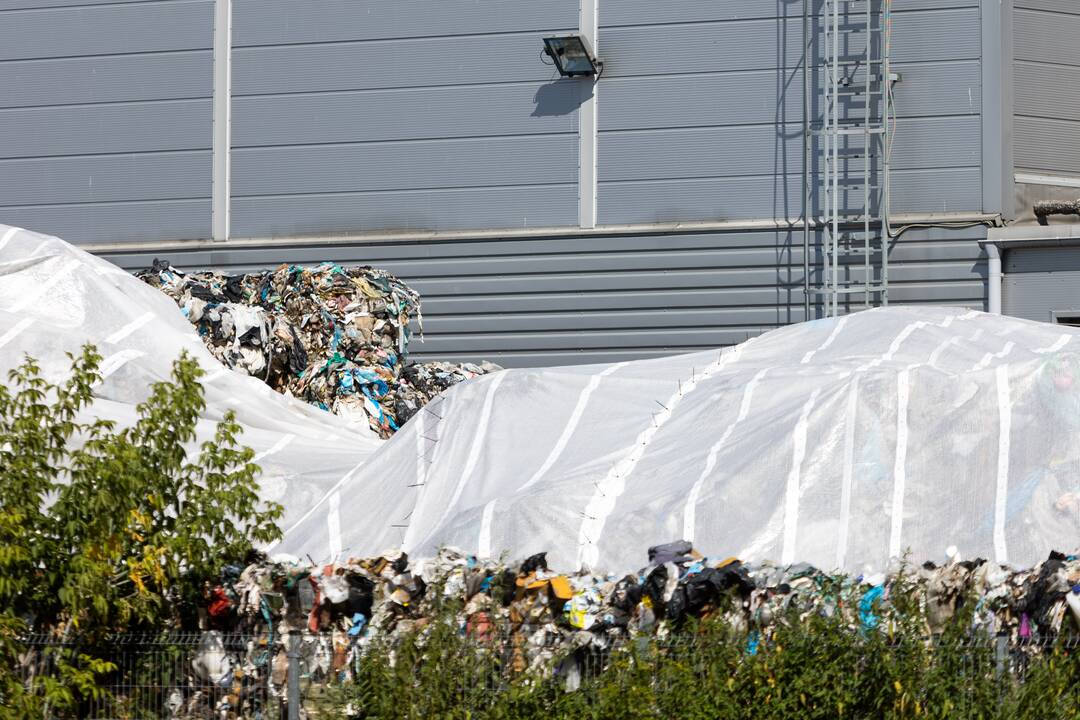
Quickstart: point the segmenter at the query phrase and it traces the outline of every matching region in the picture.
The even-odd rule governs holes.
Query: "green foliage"
[[[603,672],[585,672],[579,690],[566,692],[566,675],[523,669],[514,661],[529,632],[497,642],[463,638],[451,609],[402,641],[376,643],[360,661],[355,678],[322,698],[321,717],[400,718],[450,718],[467,720],[581,720],[611,718],[666,720],[834,718],[943,719],[1080,718],[1080,659],[1075,651],[1053,650],[1045,657],[1033,659],[1023,676],[998,672],[992,639],[972,642],[969,616],[961,612],[942,637],[928,643],[923,617],[913,594],[883,613],[880,632],[849,627],[839,616],[799,615],[796,609],[776,625],[772,635],[751,650],[746,631],[734,629],[721,618],[698,622],[665,639],[641,638],[618,647],[604,663],[598,657],[582,667],[604,667]]]
[[[187,447],[195,441],[199,415],[205,407],[198,364],[185,354],[174,363],[171,382],[154,383],[132,426],[121,428],[106,420],[83,420],[99,375],[100,355],[88,345],[72,361],[70,377],[58,386],[43,378],[38,365],[30,358],[8,375],[8,385],[0,388],[0,718],[33,717],[46,707],[60,712],[99,692],[97,677],[114,669],[87,648],[114,631],[162,629],[175,621],[178,607],[199,597],[204,582],[218,577],[224,564],[242,559],[254,544],[278,538],[281,507],[260,503],[252,451],[237,444],[241,429],[231,412],[217,425],[213,441],[202,443],[196,456],[190,457]],[[50,669],[27,686],[17,672],[22,633],[41,632],[78,638],[83,651],[60,650],[46,663]]]

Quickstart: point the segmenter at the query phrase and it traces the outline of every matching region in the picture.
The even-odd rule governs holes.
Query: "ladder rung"
[[[873,285],[854,288],[810,288],[810,294],[829,295],[847,295],[864,293],[871,294],[881,292],[885,292],[884,286],[878,285]]]
[[[850,126],[835,128],[821,128],[811,131],[817,135],[829,135],[831,134],[849,136],[884,134],[884,127]]]
[[[854,88],[850,89],[838,90],[836,94],[842,97],[851,97],[862,96],[867,94],[872,95],[877,95],[884,94],[885,90],[884,88],[876,89],[872,89],[868,92],[863,88]]]
[[[831,293],[848,295],[853,294],[882,292],[885,290],[884,286],[878,285],[862,285],[857,287],[841,287],[828,289],[824,292]]]
[[[843,135],[876,134],[884,134],[884,127],[870,127],[862,126],[860,127],[841,127],[831,131],[836,134]]]

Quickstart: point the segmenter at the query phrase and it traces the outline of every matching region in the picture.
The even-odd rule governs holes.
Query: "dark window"
[[[1066,325],[1074,327],[1080,327],[1080,312],[1074,313],[1058,313],[1054,312],[1054,323],[1062,325]]]

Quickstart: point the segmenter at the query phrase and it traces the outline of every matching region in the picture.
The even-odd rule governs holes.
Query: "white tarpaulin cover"
[[[603,571],[628,571],[643,565],[646,545],[683,538],[710,556],[737,555],[744,560],[807,561],[823,568],[882,569],[910,549],[912,561],[943,559],[947,546],[956,545],[961,555],[1026,565],[1041,561],[1052,548],[1072,549],[1080,533],[1080,330],[951,308],[898,307],[790,326],[726,350],[609,365],[507,371],[456,386],[396,434],[359,475],[350,478],[288,535],[287,549],[323,559],[342,552],[360,554],[399,544],[421,556],[444,544],[482,555],[522,556],[545,550],[556,567],[584,565]]]
[[[65,352],[77,353],[84,343],[93,343],[103,357],[101,372],[105,379],[95,390],[96,400],[88,414],[130,425],[135,419],[135,405],[148,397],[150,383],[168,379],[172,363],[185,348],[208,373],[203,379],[207,406],[198,430],[198,443],[213,437],[214,424],[231,408],[244,429],[239,441],[256,451],[255,461],[263,468],[262,497],[285,505],[284,525],[294,522],[318,502],[336,482],[359,467],[382,443],[367,429],[367,422],[350,428],[341,418],[278,394],[257,379],[224,368],[208,351],[171,299],[117,267],[55,238],[0,224],[0,383],[27,353],[39,361],[46,379],[59,383],[69,375],[70,361]]]
[[[256,379],[226,370],[211,357],[171,300],[126,273],[56,239],[0,225],[0,371],[6,372],[27,352],[39,359],[48,378],[61,380],[70,365],[64,354],[92,341],[105,357],[95,413],[128,422],[150,383],[167,377],[172,360],[186,347],[208,371],[204,438],[226,408],[235,408],[245,429],[241,440],[259,452],[265,497],[284,503],[286,537],[275,549],[324,561],[343,554],[370,554],[402,543],[413,554],[426,555],[445,543],[482,555],[548,553],[553,564],[623,572],[643,565],[645,546],[684,537],[708,555],[738,555],[746,560],[807,561],[823,568],[878,569],[910,548],[913,560],[942,557],[945,546],[956,545],[964,557],[982,556],[1025,566],[1041,560],[1051,548],[1072,549],[1080,537],[1080,330],[949,308],[893,308],[783,328],[727,350],[610,365],[506,371],[460,384],[429,406],[385,444],[351,430],[337,417],[276,394]]]

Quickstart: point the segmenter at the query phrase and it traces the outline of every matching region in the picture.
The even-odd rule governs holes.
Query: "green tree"
[[[106,658],[94,658],[92,650],[59,652],[49,665],[52,669],[28,683],[24,681],[25,649],[20,640],[28,631],[80,638],[81,648],[92,648],[95,641],[117,631],[160,629],[175,623],[180,604],[197,600],[204,582],[219,577],[223,565],[243,558],[257,544],[277,539],[281,506],[260,502],[253,452],[237,443],[241,430],[231,410],[217,426],[213,439],[189,454],[205,404],[198,363],[185,354],[174,363],[171,381],[152,384],[147,400],[137,407],[137,419],[128,427],[89,417],[101,356],[87,345],[78,356],[71,356],[71,376],[61,384],[50,384],[30,357],[8,375],[8,385],[0,388],[0,718],[38,716],[46,706],[59,711],[74,709],[81,700],[100,692],[94,679],[112,669]]]

